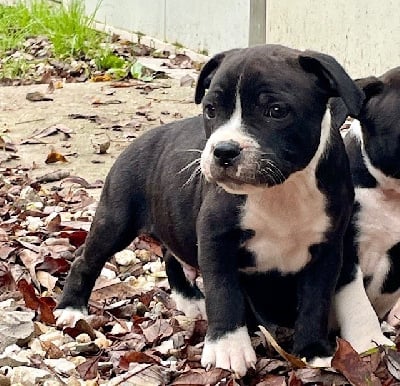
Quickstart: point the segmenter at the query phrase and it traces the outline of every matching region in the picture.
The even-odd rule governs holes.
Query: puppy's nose
[[[214,149],[213,154],[216,162],[221,166],[232,166],[235,159],[240,155],[241,149],[239,143],[232,141],[222,141],[217,143]]]

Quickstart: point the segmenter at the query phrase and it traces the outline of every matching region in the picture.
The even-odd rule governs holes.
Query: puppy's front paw
[[[329,357],[316,357],[309,361],[308,364],[312,367],[318,368],[322,368],[331,367],[332,356],[327,356]]]
[[[203,350],[201,362],[202,366],[208,368],[212,366],[233,371],[237,376],[241,377],[245,375],[248,369],[255,366],[256,362],[256,356],[249,337],[248,332],[246,327],[241,327],[236,330],[228,333],[219,339],[212,341],[206,338]]]
[[[207,320],[207,317],[205,307],[205,302],[204,298],[202,299],[190,299],[183,297],[180,293],[172,292],[171,296],[175,302],[177,310],[182,311],[187,317],[195,319],[200,319]]]
[[[388,338],[382,333],[381,334],[374,336],[370,336],[361,340],[361,339],[357,341],[350,341],[350,343],[353,347],[358,353],[362,353],[369,350],[377,347],[377,345],[382,346],[380,345],[391,347],[395,346],[395,343]]]
[[[60,327],[74,327],[77,321],[81,319],[85,319],[87,315],[88,315],[86,310],[75,309],[70,307],[68,307],[64,309],[57,309],[54,311],[54,315],[56,318],[56,325]]]

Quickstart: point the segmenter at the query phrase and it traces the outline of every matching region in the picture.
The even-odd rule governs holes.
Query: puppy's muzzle
[[[222,167],[226,167],[233,166],[235,162],[239,159],[241,152],[241,148],[239,144],[235,141],[229,140],[231,141],[222,141],[217,143],[213,151],[213,155],[215,164]]]

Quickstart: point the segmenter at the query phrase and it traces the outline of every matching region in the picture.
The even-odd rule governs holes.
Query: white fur
[[[206,310],[205,309],[205,299],[189,299],[184,297],[180,294],[175,291],[173,291],[171,295],[176,304],[176,308],[180,311],[184,313],[187,317],[195,319],[200,319],[207,320]]]
[[[224,369],[231,370],[237,375],[241,377],[245,375],[248,368],[255,366],[256,360],[256,356],[248,334],[247,327],[241,327],[227,334],[215,341],[211,341],[206,337],[201,360],[202,366],[207,368],[213,366]]]
[[[357,232],[358,253],[361,269],[364,275],[373,277],[366,289],[368,296],[380,318],[384,317],[387,312],[393,307],[400,295],[400,289],[390,294],[381,294],[381,289],[390,267],[390,260],[387,254],[388,250],[400,241],[400,180],[385,175],[379,170],[373,166],[366,152],[363,140],[361,124],[358,120],[353,120],[349,133],[359,140],[364,161],[369,172],[376,180],[379,185],[375,188],[355,188],[356,201],[360,203],[361,209],[358,215],[357,222],[358,227]]]
[[[309,362],[308,363],[309,366],[316,368],[324,368],[331,367],[331,365],[332,357],[330,356],[328,357],[317,357],[312,360]]]
[[[358,215],[357,223],[358,227],[358,252],[360,264],[363,274],[373,277],[367,288],[367,292],[379,316],[383,317],[395,303],[400,294],[400,289],[392,294],[381,295],[381,288],[384,281],[390,268],[390,262],[387,252],[391,247],[400,241],[400,195],[389,195],[380,188],[356,188],[356,200],[361,204],[361,209]]]
[[[349,134],[354,136],[360,141],[363,158],[366,166],[370,174],[374,177],[378,184],[381,189],[388,190],[393,190],[400,194],[400,179],[395,178],[387,176],[374,166],[372,164],[365,149],[364,141],[363,140],[361,124],[358,120],[354,119],[350,127]]]
[[[62,327],[74,327],[77,321],[81,319],[85,319],[88,315],[87,311],[84,311],[76,309],[69,307],[68,307],[64,309],[58,309],[54,311],[54,315],[56,318],[56,325]]]
[[[334,309],[337,321],[341,330],[341,336],[345,339],[352,345],[354,349],[360,353],[369,349],[375,347],[375,343],[379,344],[392,346],[393,344],[390,340],[383,335],[377,316],[366,294],[363,283],[361,270],[357,267],[357,273],[354,280],[340,289],[334,298]]]
[[[211,179],[211,174],[210,169],[213,156],[213,150],[218,142],[230,140],[235,141],[240,144],[241,148],[251,147],[255,148],[259,148],[259,144],[243,130],[242,119],[242,112],[239,92],[236,97],[236,103],[234,112],[228,121],[221,126],[210,136],[202,153],[200,164],[202,172],[208,181]],[[220,185],[227,191],[236,194],[241,194],[241,190],[246,191],[250,186],[246,184],[233,190],[229,187],[221,183]]]
[[[326,211],[326,202],[325,197],[318,188],[315,173],[316,166],[328,143],[330,127],[330,114],[327,110],[322,123],[320,144],[314,157],[306,168],[291,175],[284,183],[265,189],[261,189],[249,194],[243,209],[242,225],[243,229],[251,229],[255,231],[255,235],[246,243],[246,247],[253,252],[256,259],[256,267],[244,269],[248,272],[257,271],[265,271],[276,269],[283,273],[297,272],[309,262],[310,258],[309,246],[323,241],[325,232],[330,224]]]

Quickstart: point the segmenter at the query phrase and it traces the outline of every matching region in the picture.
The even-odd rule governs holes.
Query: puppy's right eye
[[[207,104],[204,108],[204,113],[205,115],[208,119],[212,119],[216,117],[216,111],[215,107],[211,104]]]

